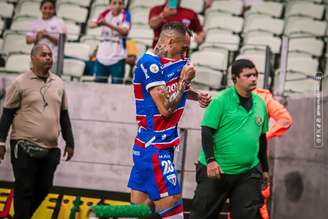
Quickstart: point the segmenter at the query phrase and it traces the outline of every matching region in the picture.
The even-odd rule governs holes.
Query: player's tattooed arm
[[[176,90],[174,92],[170,93],[165,85],[162,85],[151,88],[150,93],[158,109],[162,116],[166,117],[170,117],[174,112],[177,108],[180,101],[187,87],[188,86],[195,75],[195,70],[193,66],[185,66],[182,71],[181,74],[179,82],[178,82]]]

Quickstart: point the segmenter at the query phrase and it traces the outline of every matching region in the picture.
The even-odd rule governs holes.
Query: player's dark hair
[[[187,31],[187,27],[182,23],[176,22],[171,22],[169,23],[168,23],[164,25],[163,26],[161,30],[161,32],[172,31],[173,31],[177,32],[183,36],[185,35]]]

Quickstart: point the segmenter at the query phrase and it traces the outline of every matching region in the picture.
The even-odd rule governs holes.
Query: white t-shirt
[[[36,19],[38,20],[33,21],[31,30],[32,31],[27,33],[27,36],[36,37],[37,32],[44,30],[48,32],[49,35],[59,38],[59,34],[62,33],[66,33],[67,31],[64,21],[60,18],[56,16],[53,16],[53,17],[47,20],[43,20],[42,18]],[[52,43],[49,39],[45,38],[43,38],[37,43],[42,43],[47,44],[51,49],[53,54],[53,58],[55,62],[57,59],[58,46]]]
[[[127,51],[125,47],[125,40],[123,36],[122,36],[116,31],[106,26],[103,26],[101,32],[100,40],[98,49],[96,57],[98,61],[104,65],[110,65],[114,64],[127,57]],[[114,17],[110,10],[105,16],[106,23],[110,23],[114,25],[130,28],[130,22],[126,12],[125,11]]]

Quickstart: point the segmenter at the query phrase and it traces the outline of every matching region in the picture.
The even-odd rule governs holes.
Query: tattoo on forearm
[[[177,87],[176,91],[170,94],[166,91],[166,97],[164,101],[165,105],[170,113],[172,113],[176,110],[179,103],[183,95],[186,88],[186,84],[183,82],[179,82]]]

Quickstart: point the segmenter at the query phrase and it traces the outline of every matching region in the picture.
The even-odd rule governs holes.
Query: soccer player
[[[137,64],[134,81],[134,91],[136,102],[136,116],[139,128],[133,148],[133,157],[134,165],[132,169],[128,185],[131,190],[131,203],[136,204],[146,203],[149,199],[154,202],[156,209],[156,215],[162,218],[167,218],[178,219],[183,218],[183,206],[182,202],[181,191],[173,161],[174,149],[180,142],[177,125],[183,112],[185,103],[188,95],[188,88],[195,75],[195,68],[185,60],[180,60],[186,48],[186,37],[187,31],[185,26],[180,23],[170,23],[163,26],[159,41],[153,51],[147,51],[140,59]],[[176,61],[161,65],[161,57],[165,57]]]

